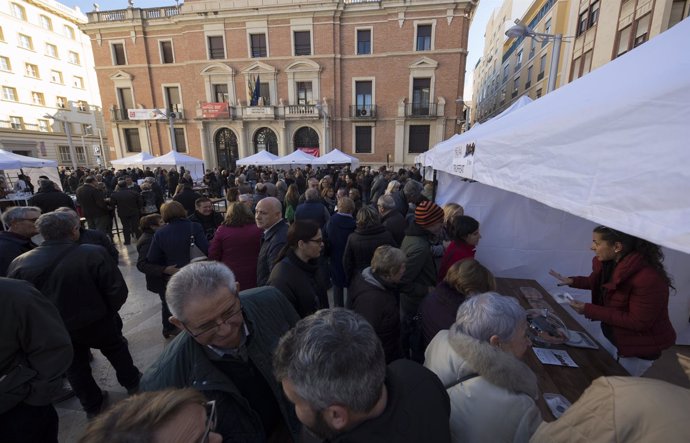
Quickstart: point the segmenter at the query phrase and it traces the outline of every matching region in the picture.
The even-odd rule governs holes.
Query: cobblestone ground
[[[129,297],[120,312],[123,322],[123,332],[129,343],[129,348],[136,366],[143,372],[148,368],[164,349],[166,342],[161,333],[162,328],[160,318],[160,301],[157,294],[147,291],[143,274],[136,269],[137,252],[135,244],[125,246],[116,236],[115,242],[120,252],[120,269],[129,287]],[[74,397],[56,405],[60,420],[59,439],[60,443],[69,443],[76,442],[83,432],[87,423],[86,417],[77,399]],[[103,390],[108,391],[110,404],[126,397],[126,390],[118,384],[112,367],[99,351],[94,349],[92,367],[94,378]]]

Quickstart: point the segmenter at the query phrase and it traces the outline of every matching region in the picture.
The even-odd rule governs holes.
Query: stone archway
[[[258,153],[260,150],[264,150],[278,156],[278,141],[277,136],[273,130],[267,127],[263,127],[255,132],[253,139],[254,153]]]
[[[309,154],[319,156],[320,141],[318,133],[311,127],[306,126],[298,129],[293,136],[293,142],[294,150],[300,149]]]
[[[221,128],[216,134],[214,138],[217,159],[218,161],[218,168],[223,169],[234,170],[236,166],[236,162],[239,156],[238,149],[238,142],[236,134],[231,130],[227,128]]]

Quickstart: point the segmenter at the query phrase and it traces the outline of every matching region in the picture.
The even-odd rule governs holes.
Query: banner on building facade
[[[229,107],[228,103],[224,102],[214,102],[210,103],[205,103],[201,104],[202,118],[229,118]]]
[[[127,109],[129,120],[163,120],[167,119],[166,113],[166,109]]]

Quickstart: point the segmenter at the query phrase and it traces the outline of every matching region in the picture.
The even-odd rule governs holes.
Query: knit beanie
[[[428,227],[438,222],[442,222],[444,217],[444,211],[437,205],[430,201],[421,201],[415,210],[415,221],[417,225],[424,228]]]

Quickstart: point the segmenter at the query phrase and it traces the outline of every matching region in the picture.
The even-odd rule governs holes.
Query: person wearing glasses
[[[281,252],[268,280],[268,285],[272,286],[279,290],[292,305],[300,316],[304,317],[314,312],[318,309],[328,307],[327,286],[320,273],[318,260],[324,245],[321,228],[311,220],[296,220],[288,229],[287,238],[287,243]]]
[[[212,401],[208,402],[202,394],[194,389],[169,389],[157,392],[142,393],[128,398],[119,402],[103,414],[89,423],[79,443],[127,442],[178,443],[221,443],[223,439],[220,434],[214,432],[217,425],[217,416],[216,403]]]
[[[386,366],[383,347],[370,323],[360,315],[343,307],[321,310],[301,320],[295,327],[282,337],[274,356],[275,375],[280,382],[287,397],[293,404],[298,418],[311,433],[325,442],[335,443],[356,442],[406,442],[446,443],[450,441],[449,419],[450,413],[449,397],[437,376],[419,364],[405,359],[399,359]]]
[[[146,392],[175,387],[192,387],[199,390],[208,401],[216,400],[218,417],[217,431],[226,441],[244,442],[278,441],[283,442],[296,441],[300,431],[300,425],[272,373],[271,357],[280,337],[298,321],[299,317],[290,304],[275,288],[260,287],[240,292],[233,273],[223,262],[194,262],[182,268],[168,281],[166,297],[172,316],[169,321],[183,330],[169,345],[143,376],[140,387]]]
[[[550,274],[560,281],[559,286],[566,285],[581,289],[590,289],[592,293],[591,303],[573,301],[569,303],[575,311],[591,320],[600,321],[603,334],[616,348],[616,357],[621,365],[633,376],[640,376],[661,356],[661,352],[675,344],[676,334],[668,316],[669,288],[673,288],[672,280],[665,270],[663,264],[664,257],[660,247],[647,241],[604,226],[598,226],[593,231],[591,250],[595,253],[592,264],[592,273],[588,276],[566,277],[551,269]]]
[[[0,231],[0,277],[6,276],[8,267],[13,260],[20,255],[31,250],[35,247],[30,238],[38,234],[35,223],[41,214],[41,210],[37,207],[29,206],[23,207],[12,207],[3,212],[2,217],[3,224],[7,227],[7,231]]]

